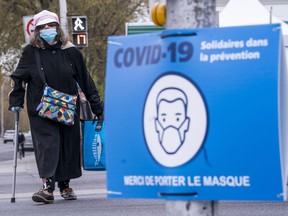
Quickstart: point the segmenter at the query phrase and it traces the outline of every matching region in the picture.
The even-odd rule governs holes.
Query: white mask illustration
[[[204,142],[206,136],[208,119],[204,98],[197,86],[193,82],[193,81],[179,74],[172,72],[159,77],[152,85],[146,98],[143,116],[143,131],[147,147],[153,158],[161,165],[167,167],[178,167],[190,161],[200,150]]]
[[[182,145],[185,139],[185,134],[189,128],[190,119],[186,115],[186,109],[187,101],[186,96],[181,90],[174,88],[168,88],[170,89],[165,89],[160,92],[157,98],[157,117],[155,120],[155,126],[158,136],[159,142],[164,150],[168,154],[173,154],[177,152]]]

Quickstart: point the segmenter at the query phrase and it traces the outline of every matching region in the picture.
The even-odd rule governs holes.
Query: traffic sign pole
[[[67,5],[66,0],[59,0],[60,12],[60,20],[61,26],[64,32],[64,33],[68,35],[68,29],[67,14]]]
[[[206,0],[200,1],[193,0],[183,1],[171,0],[167,0],[166,19],[166,29],[195,28],[208,27],[215,26],[216,20],[215,0]],[[217,202],[211,201],[166,201],[166,215],[169,216],[175,216],[173,215],[182,216],[218,216],[217,209]]]

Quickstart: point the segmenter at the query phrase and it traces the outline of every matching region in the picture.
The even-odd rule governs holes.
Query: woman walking
[[[62,197],[66,200],[73,200],[78,199],[70,185],[70,180],[81,176],[80,148],[79,101],[78,96],[74,125],[70,126],[46,119],[38,116],[37,108],[40,103],[43,94],[44,84],[39,74],[36,61],[35,50],[38,50],[42,71],[44,71],[46,81],[49,86],[62,92],[73,95],[77,95],[77,82],[90,104],[92,111],[96,116],[100,117],[103,112],[103,107],[96,87],[86,67],[82,54],[68,39],[61,28],[58,17],[55,13],[44,10],[34,16],[35,31],[30,40],[30,44],[25,47],[20,60],[16,69],[11,76],[13,83],[13,87],[9,97],[9,109],[13,112],[18,112],[23,109],[24,99],[25,92],[26,92],[27,108],[38,170],[43,183],[43,187],[31,197],[34,202],[48,203],[52,203],[54,199],[55,182],[58,182],[58,186]]]

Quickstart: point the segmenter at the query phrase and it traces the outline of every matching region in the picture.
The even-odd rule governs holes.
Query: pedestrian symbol
[[[84,27],[83,27],[82,23],[83,25],[83,22],[79,17],[75,20],[74,25],[74,30],[77,31],[81,30],[82,31],[86,28]]]
[[[83,32],[87,31],[87,17],[85,16],[78,16],[76,17],[72,17],[72,32]]]

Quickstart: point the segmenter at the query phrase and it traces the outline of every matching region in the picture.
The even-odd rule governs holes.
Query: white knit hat
[[[47,10],[44,10],[39,13],[35,15],[34,16],[34,26],[37,27],[37,26],[53,22],[55,22],[59,24],[59,19],[57,15],[56,14],[56,13],[51,12]]]

